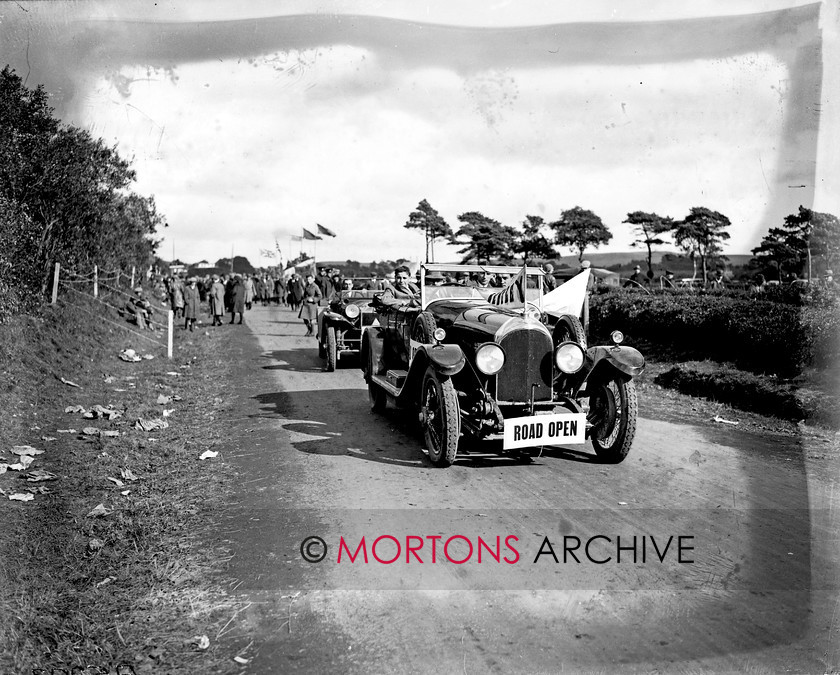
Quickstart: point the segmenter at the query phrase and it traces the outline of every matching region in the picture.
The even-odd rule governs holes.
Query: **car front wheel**
[[[327,330],[325,350],[326,350],[326,370],[330,372],[335,371],[337,362],[337,344],[335,328],[330,326]]]
[[[381,412],[385,410],[387,403],[387,393],[381,387],[374,383],[372,377],[376,370],[372,349],[368,347],[367,352],[368,357],[365,378],[367,382],[370,407],[373,412]]]
[[[448,467],[454,462],[457,452],[460,430],[460,412],[456,393],[450,378],[440,375],[430,367],[423,377],[420,418],[430,459],[435,466]]]
[[[599,458],[608,463],[619,463],[624,460],[630,449],[635,435],[638,413],[638,405],[635,384],[629,380],[615,378],[591,384],[590,403],[588,421],[593,425],[590,434],[593,446]]]

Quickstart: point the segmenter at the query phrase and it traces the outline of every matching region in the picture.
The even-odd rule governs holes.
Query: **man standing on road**
[[[194,325],[197,319],[199,310],[199,303],[200,303],[196,277],[190,277],[187,286],[183,288],[185,329],[194,330]]]
[[[231,291],[231,317],[230,324],[234,324],[235,315],[239,312],[239,324],[243,324],[243,317],[245,309],[245,287],[239,274],[234,275],[233,285]]]
[[[214,274],[212,278],[212,283],[209,294],[210,310],[213,319],[212,326],[222,325],[222,317],[225,312],[224,303],[225,289],[218,275]]]
[[[306,336],[310,336],[314,335],[313,326],[313,322],[317,321],[319,302],[322,297],[321,289],[315,282],[314,278],[311,274],[306,276],[306,284],[304,288],[301,308],[299,314],[307,328]]]

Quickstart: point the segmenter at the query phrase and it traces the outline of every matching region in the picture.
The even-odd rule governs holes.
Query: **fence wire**
[[[78,294],[83,295],[118,312],[124,311],[123,309],[97,298],[90,294],[65,284],[65,282],[59,281],[60,285],[64,285],[69,290],[73,291]],[[149,319],[149,322],[156,326],[159,326],[161,330],[166,330],[167,326],[153,319]]]

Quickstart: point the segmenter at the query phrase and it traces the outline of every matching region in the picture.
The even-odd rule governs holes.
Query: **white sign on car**
[[[553,445],[580,444],[585,443],[585,434],[586,416],[582,413],[554,413],[550,414],[506,419],[504,425],[503,448],[508,449]]]

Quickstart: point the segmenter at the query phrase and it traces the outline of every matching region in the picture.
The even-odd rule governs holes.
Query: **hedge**
[[[604,340],[612,330],[618,329],[626,334],[628,342],[645,343],[681,359],[708,359],[735,363],[740,367],[754,372],[775,374],[785,377],[796,376],[807,366],[822,367],[837,361],[840,356],[838,341],[840,334],[840,311],[836,298],[824,299],[818,303],[800,306],[760,299],[720,296],[712,294],[682,293],[647,294],[621,289],[593,295],[590,300],[590,333],[595,339]]]

